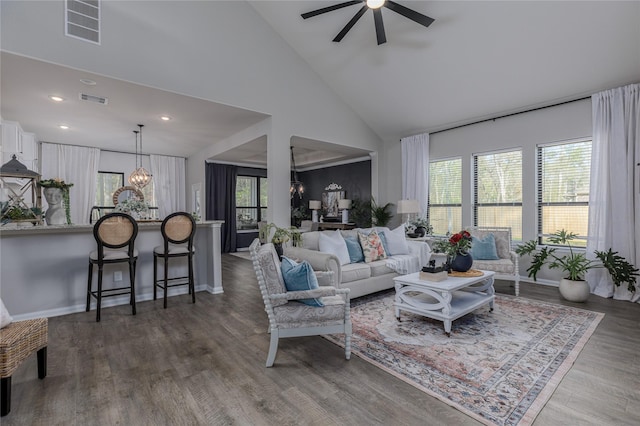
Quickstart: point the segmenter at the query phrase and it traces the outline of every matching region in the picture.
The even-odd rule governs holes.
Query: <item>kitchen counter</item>
[[[93,233],[93,225],[34,225],[25,226],[5,225],[0,228],[0,296],[15,320],[62,315],[85,310],[89,253],[97,248]],[[194,261],[196,291],[207,291],[214,294],[222,293],[221,254],[220,227],[223,221],[206,221],[198,223],[194,243],[196,250]],[[138,301],[151,300],[153,296],[153,248],[162,244],[161,221],[140,221],[135,245],[139,252],[136,273],[136,297]],[[113,286],[115,272],[122,272],[123,281],[129,280],[127,266],[117,264],[104,266],[104,287]],[[171,265],[171,271],[186,276],[186,259],[177,259]],[[128,303],[128,296],[103,299],[103,307]],[[187,285],[169,289],[169,296],[187,292]]]

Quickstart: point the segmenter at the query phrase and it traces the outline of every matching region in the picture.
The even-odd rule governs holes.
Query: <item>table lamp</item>
[[[309,203],[309,209],[312,210],[312,222],[318,222],[318,212],[321,208],[321,201],[317,200],[310,200]]]
[[[342,223],[346,224],[347,222],[348,224],[348,209],[350,209],[351,205],[351,200],[349,199],[339,199],[338,202],[338,209],[343,211],[342,212]]]

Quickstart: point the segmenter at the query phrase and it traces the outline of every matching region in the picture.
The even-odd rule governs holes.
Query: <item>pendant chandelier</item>
[[[296,193],[300,199],[303,199],[304,187],[303,183],[298,180],[293,151],[293,147],[290,147],[291,153],[291,159],[293,171],[293,179],[291,182],[290,191],[290,195],[292,199]]]
[[[136,137],[136,168],[131,174],[128,179],[128,182],[133,186],[139,189],[141,189],[148,185],[151,181],[151,174],[147,170],[142,167],[142,128],[144,125],[138,123],[139,130],[134,130]],[[138,136],[139,134],[140,153],[138,153]]]

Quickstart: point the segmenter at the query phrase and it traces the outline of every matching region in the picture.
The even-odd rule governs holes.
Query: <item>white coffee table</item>
[[[395,317],[400,320],[400,310],[421,315],[444,322],[445,333],[450,337],[452,321],[488,304],[492,312],[495,297],[494,293],[494,271],[481,271],[484,275],[475,277],[454,277],[450,276],[446,279],[438,282],[422,280],[419,277],[419,272],[394,278],[396,294],[395,299]]]

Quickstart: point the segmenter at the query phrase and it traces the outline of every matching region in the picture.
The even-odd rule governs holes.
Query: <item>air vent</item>
[[[65,0],[65,35],[100,45],[100,9],[101,7],[100,0]]]
[[[84,101],[94,102],[99,104],[106,105],[108,104],[108,98],[91,95],[80,93],[80,99]]]

